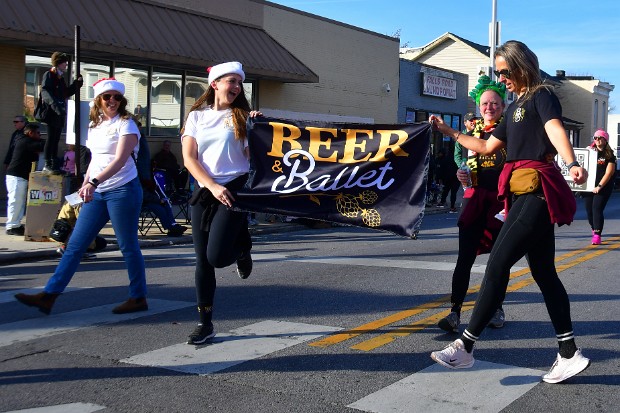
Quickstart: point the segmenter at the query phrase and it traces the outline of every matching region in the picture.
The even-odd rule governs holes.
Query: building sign
[[[425,73],[423,74],[422,88],[423,86],[422,94],[426,95],[455,100],[457,99],[456,89],[456,80]]]
[[[587,181],[580,185],[574,183],[566,166],[567,166],[559,155],[556,155],[556,160],[561,169],[561,172],[572,191],[583,192],[590,192],[594,189],[596,176],[597,164],[597,152],[587,148],[574,148],[576,159],[582,167],[586,169],[588,173]]]

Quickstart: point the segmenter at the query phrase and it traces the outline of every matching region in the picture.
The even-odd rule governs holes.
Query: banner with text
[[[398,235],[411,237],[420,226],[424,211],[430,139],[430,125],[426,123],[393,125],[346,124],[284,120],[260,117],[248,120],[248,139],[253,167],[249,181],[244,189],[236,193],[235,207],[242,210],[271,213],[336,222],[374,229],[389,231]]]

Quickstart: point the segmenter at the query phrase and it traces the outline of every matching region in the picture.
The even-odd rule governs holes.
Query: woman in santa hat
[[[132,152],[138,153],[140,132],[126,109],[127,101],[123,95],[125,91],[124,84],[112,78],[98,80],[93,86],[96,97],[91,103],[89,132],[86,144],[93,155],[82,185],[78,192],[84,203],[64,253],[54,273],[41,293],[31,295],[27,294],[16,294],[16,299],[24,304],[36,307],[45,314],[49,314],[56,299],[66,288],[76,271],[82,256],[91,242],[109,220],[111,222],[126,264],[130,281],[129,290],[129,300],[113,308],[112,312],[118,314],[147,310],[145,268],[144,260],[138,242],[138,223],[143,197],[135,162],[132,158]]]
[[[250,252],[252,245],[245,213],[232,210],[233,192],[243,187],[247,179],[250,166],[248,146],[246,135],[246,123],[248,116],[258,116],[260,112],[252,111],[243,89],[245,75],[240,62],[227,62],[209,68],[207,91],[197,100],[190,110],[182,134],[182,148],[184,164],[200,187],[192,196],[191,205],[192,234],[196,256],[195,278],[199,319],[199,324],[189,336],[187,344],[203,344],[215,335],[212,319],[214,296],[216,287],[215,268],[223,268],[236,262],[238,275],[243,279],[248,277],[252,269],[252,260]]]

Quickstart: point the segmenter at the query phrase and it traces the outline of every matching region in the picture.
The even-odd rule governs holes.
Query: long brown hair
[[[93,99],[93,105],[90,109],[89,116],[91,123],[89,127],[92,128],[97,126],[102,123],[103,119],[101,115],[103,112],[103,102],[102,93]],[[117,111],[121,118],[128,119],[132,117],[130,113],[127,111],[126,107],[128,103],[126,98],[123,95],[123,97],[119,104],[118,111]]]
[[[615,156],[613,151],[607,140],[605,140],[605,146],[599,151],[596,145],[594,146],[597,150],[598,151],[602,153],[604,158],[606,161],[610,161]]]
[[[544,83],[542,79],[537,56],[524,43],[514,40],[510,40],[497,48],[493,57],[503,57],[507,64],[511,73],[511,79],[516,85],[520,92],[524,87],[525,93],[519,99],[523,102],[528,100],[541,88],[551,89],[551,86]]]
[[[235,129],[235,140],[245,139],[247,132],[246,123],[250,110],[251,110],[250,105],[245,95],[245,92],[242,87],[241,93],[239,93],[231,105],[234,129]],[[206,106],[211,106],[215,100],[215,90],[209,85],[205,93],[197,99],[190,109],[188,114],[195,110],[201,109]],[[181,135],[183,134],[184,126],[181,131]],[[221,77],[215,80],[218,81]],[[187,116],[185,120],[187,122]]]

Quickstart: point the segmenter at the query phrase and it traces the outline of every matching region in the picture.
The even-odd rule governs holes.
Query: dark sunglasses
[[[123,99],[123,95],[121,94],[104,94],[103,93],[102,98],[104,101],[109,101],[112,97],[118,102],[119,102]]]
[[[593,140],[604,140],[604,137],[600,136],[597,136],[593,137]]]
[[[508,69],[503,69],[499,71],[495,70],[493,71],[497,78],[499,78],[503,75],[506,79],[510,79],[511,75],[511,71]]]
[[[13,123],[22,123],[25,121],[19,120],[14,120]]]

